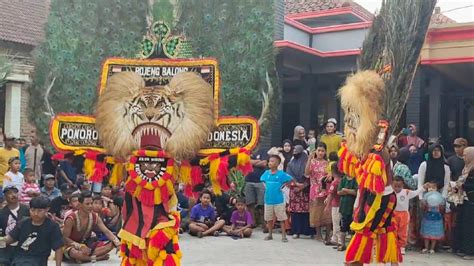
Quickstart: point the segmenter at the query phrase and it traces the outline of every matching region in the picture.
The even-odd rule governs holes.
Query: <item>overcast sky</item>
[[[453,19],[458,22],[474,22],[474,0],[438,0],[437,6],[441,7],[441,13]],[[382,1],[380,0],[354,0],[372,13],[379,9]],[[462,8],[457,10],[449,11],[449,10],[458,8]]]

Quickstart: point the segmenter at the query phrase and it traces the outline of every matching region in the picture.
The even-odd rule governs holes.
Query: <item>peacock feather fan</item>
[[[436,2],[436,0],[383,0],[379,15],[374,19],[372,27],[363,44],[361,57],[359,57],[358,66],[359,71],[368,70],[374,70],[380,74],[385,84],[385,94],[382,118],[388,120],[391,125],[396,125],[398,122],[409,95],[412,83],[419,60],[419,56]],[[392,134],[396,127],[392,126],[389,133]]]

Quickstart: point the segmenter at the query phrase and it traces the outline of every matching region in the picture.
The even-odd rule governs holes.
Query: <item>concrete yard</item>
[[[232,238],[222,235],[218,237],[207,237],[199,239],[186,234],[181,235],[180,245],[183,253],[182,264],[184,266],[230,265],[234,266],[253,265],[263,266],[270,265],[292,266],[297,265],[342,265],[343,259],[343,252],[339,252],[330,247],[325,246],[323,243],[308,238],[296,239],[289,238],[289,243],[282,243],[280,234],[274,234],[274,240],[270,241],[263,241],[264,235],[261,231],[256,231],[251,239],[245,239],[233,240]],[[427,265],[431,266],[444,265],[474,265],[474,261],[466,261],[455,255],[444,253],[439,253],[431,255],[420,254],[419,252],[409,251],[405,257],[403,265]],[[120,260],[116,255],[111,253],[112,258],[108,261],[104,262],[98,262],[94,265],[120,265]],[[55,265],[51,260],[49,265]]]

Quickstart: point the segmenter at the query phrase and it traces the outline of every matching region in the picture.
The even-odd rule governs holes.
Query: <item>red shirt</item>
[[[32,191],[35,192],[40,193],[40,189],[37,183],[27,183],[25,182],[22,187],[21,191],[20,192],[20,203],[24,204],[29,206],[29,202],[31,201],[32,197],[31,198],[28,194],[28,192]]]
[[[341,182],[341,178],[340,178],[332,181],[330,185],[327,193],[332,195],[331,207],[339,207],[340,201],[340,197],[341,196],[337,195],[337,189],[340,182]]]

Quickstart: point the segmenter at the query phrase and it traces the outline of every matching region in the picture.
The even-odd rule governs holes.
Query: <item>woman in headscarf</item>
[[[401,149],[408,149],[409,151],[409,156],[408,160],[406,164],[409,168],[411,172],[412,175],[418,174],[418,173],[420,166],[424,159],[423,158],[423,152],[422,150],[417,148],[413,145],[410,145]]]
[[[293,155],[293,148],[291,140],[287,139],[285,139],[282,144],[282,147],[273,147],[269,150],[267,152],[268,155],[276,155],[280,157],[281,161],[280,160],[280,165],[278,166],[278,170],[281,170],[286,171],[287,166]]]
[[[422,146],[426,143],[421,138],[417,136],[417,128],[414,124],[410,124],[407,128],[403,130],[403,134],[406,136],[400,138],[399,141],[399,147],[406,147],[412,145],[413,145],[418,149],[422,148]]]
[[[424,184],[429,182],[436,183],[439,191],[440,191],[444,198],[447,198],[448,192],[448,188],[450,180],[451,175],[449,166],[445,162],[444,152],[443,147],[439,144],[433,144],[429,146],[428,153],[428,159],[420,165],[418,172],[418,188],[422,188]],[[422,195],[420,193],[420,199],[422,199]]]
[[[462,189],[464,190],[466,197],[457,218],[457,226],[461,227],[455,230],[460,233],[455,235],[455,242],[460,251],[466,255],[462,259],[470,260],[474,260],[474,228],[473,224],[474,218],[474,147],[465,147],[463,158],[464,158],[465,166],[459,181],[463,182]]]
[[[390,146],[389,150],[390,162],[389,160],[390,165],[390,169],[393,171],[395,164],[397,163],[400,151],[397,145],[394,144]]]
[[[293,238],[299,238],[301,234],[313,237],[315,234],[315,229],[310,227],[309,222],[309,179],[305,178],[304,174],[308,156],[304,151],[304,147],[300,145],[296,145],[294,148],[294,153],[293,158],[289,163],[287,169],[287,173],[293,177],[293,180],[290,184],[290,199],[289,210],[291,214],[291,231],[293,235]]]
[[[284,166],[283,170],[286,171],[287,169],[288,164],[293,156],[293,145],[291,140],[287,139],[286,138],[283,142],[282,148],[281,152],[285,160],[284,161]]]
[[[300,125],[298,125],[294,128],[293,143],[294,146],[299,145],[304,146],[302,147],[306,150],[308,147],[308,145],[305,136],[306,138],[305,128]]]

